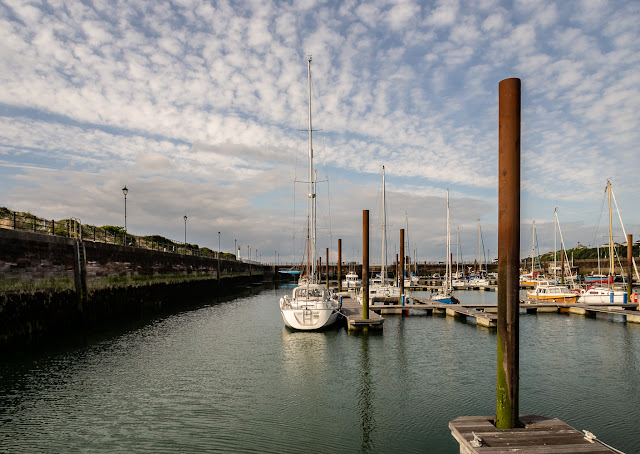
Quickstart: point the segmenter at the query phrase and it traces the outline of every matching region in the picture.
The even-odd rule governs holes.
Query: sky
[[[533,220],[536,224],[537,247],[543,252],[554,250],[554,208],[566,247],[603,244],[608,234],[608,210],[604,190],[609,179],[627,233],[639,237],[638,183],[640,165],[640,3],[636,1],[566,0],[386,1],[245,1],[153,0],[56,1],[0,0],[0,205],[51,219],[76,217],[92,225],[124,225],[124,198],[121,189],[127,185],[127,230],[136,235],[158,234],[182,242],[186,231],[187,241],[215,249],[232,252],[236,246],[264,262],[301,262],[306,238],[308,126],[307,59],[311,55],[314,164],[317,170],[318,250],[323,259],[328,247],[332,263],[337,259],[337,238],[342,238],[343,261],[362,260],[362,210],[370,210],[371,264],[381,263],[382,165],[386,175],[387,244],[390,259],[399,248],[399,229],[407,227],[411,252],[420,261],[444,261],[446,253],[446,194],[449,189],[452,250],[468,261],[478,257],[478,223],[482,231],[483,257],[497,258],[498,186],[498,83],[513,76],[522,80],[521,193],[521,256],[531,255]],[[614,241],[625,240],[614,211]]]

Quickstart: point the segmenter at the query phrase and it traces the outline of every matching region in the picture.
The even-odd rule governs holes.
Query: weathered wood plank
[[[492,421],[494,417],[461,417],[448,423],[454,437],[460,444],[460,453],[509,453],[520,452],[546,454],[557,453],[611,453],[609,449],[598,443],[592,443],[585,439],[584,434],[556,418],[547,418],[535,415],[521,415],[520,420],[524,427],[508,430],[497,430]],[[482,446],[474,447],[471,443],[477,435],[482,441]]]

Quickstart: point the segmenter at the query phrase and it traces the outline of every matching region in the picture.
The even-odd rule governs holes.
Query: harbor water
[[[343,326],[323,332],[292,332],[284,327],[277,302],[286,290],[269,288],[226,301],[209,301],[191,310],[160,317],[88,337],[72,337],[0,354],[0,452],[23,453],[130,453],[200,453],[204,452],[269,453],[403,452],[457,453],[459,449],[448,428],[448,422],[459,416],[495,414],[496,332],[446,316],[386,315],[383,333],[349,334]],[[520,412],[558,418],[580,430],[589,430],[602,440],[627,453],[640,453],[640,327],[617,320],[560,314],[520,315]],[[496,292],[458,292],[461,301],[496,301]]]

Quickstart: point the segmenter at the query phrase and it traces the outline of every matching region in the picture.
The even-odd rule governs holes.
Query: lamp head
[[[126,186],[126,184],[124,188],[122,188],[122,191],[125,197],[126,197],[128,192],[128,188]]]

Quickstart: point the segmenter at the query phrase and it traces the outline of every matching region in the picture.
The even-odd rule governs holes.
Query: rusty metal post
[[[633,243],[632,234],[628,234],[627,237],[627,302],[631,302],[632,287],[633,269]]]
[[[326,248],[326,287],[328,290],[329,286],[329,248]]]
[[[342,246],[341,241],[341,239],[338,239],[338,255],[337,270],[338,288],[338,292],[342,292],[341,275],[341,260],[342,262],[341,253]]]
[[[400,251],[399,256],[403,258],[399,265],[399,289],[400,287],[399,304],[404,306],[404,263],[405,259],[404,240],[404,236],[405,232],[404,229],[400,229]]]
[[[499,82],[499,176],[498,275],[497,365],[497,397],[496,428],[501,429],[514,429],[518,423],[519,411],[519,266],[520,240],[520,122],[521,100],[521,81],[517,78],[510,78]]]
[[[369,210],[363,210],[363,242],[362,249],[363,253],[362,274],[362,309],[363,319],[367,320],[369,317]]]

